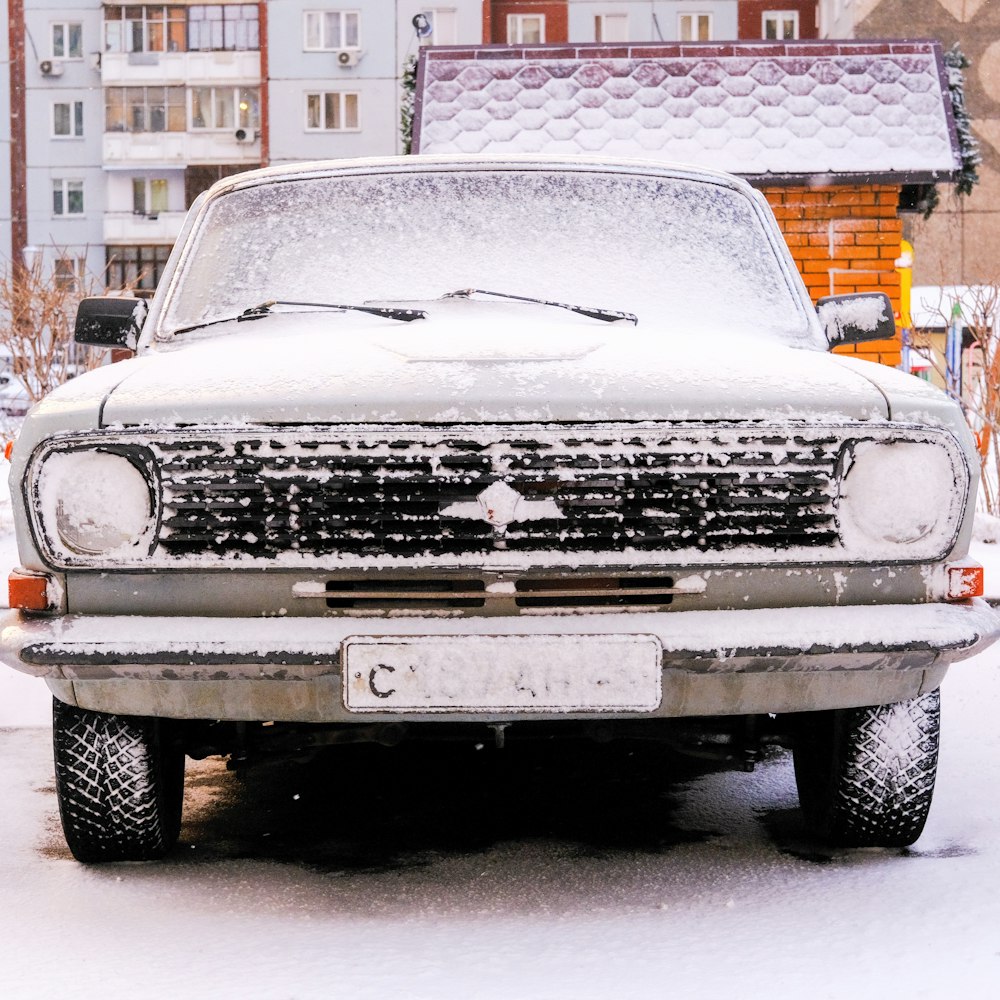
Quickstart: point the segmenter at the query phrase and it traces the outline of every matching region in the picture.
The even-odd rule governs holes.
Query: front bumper
[[[395,711],[357,714],[345,708],[342,665],[346,640],[357,637],[416,636],[631,636],[658,641],[662,649],[662,698],[655,710],[601,713],[629,717],[669,717],[796,712],[893,702],[937,688],[950,664],[980,652],[1000,635],[1000,618],[983,600],[955,603],[623,614],[536,615],[450,619],[429,617],[239,618],[70,615],[59,619],[33,618],[12,611],[0,620],[0,659],[16,669],[45,679],[58,698],[89,709],[124,714],[244,721],[357,722],[396,721]],[[494,713],[455,711],[449,719],[585,718],[587,713],[509,711]],[[419,722],[421,714],[408,712],[406,718]]]

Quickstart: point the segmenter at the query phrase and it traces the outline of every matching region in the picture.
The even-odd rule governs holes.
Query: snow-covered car
[[[729,175],[636,161],[528,156],[357,160],[264,169],[220,181],[193,205],[151,305],[125,298],[85,299],[77,317],[77,341],[133,350],[136,357],[81,375],[54,392],[28,415],[12,459],[19,558],[1,644],[8,664],[44,678],[53,694],[57,790],[65,835],[76,858],[87,861],[159,857],[179,836],[184,755],[227,754],[237,766],[274,753],[298,757],[344,742],[445,738],[495,743],[536,737],[659,737],[748,767],[775,740],[791,745],[805,819],[815,835],[845,845],[905,845],[918,837],[930,805],[939,743],[939,687],[948,667],[994,640],[998,621],[981,598],[982,570],[966,559],[977,480],[976,451],[957,405],[922,381],[886,367],[830,352],[831,345],[893,336],[890,301],[880,293],[810,302],[763,196]]]

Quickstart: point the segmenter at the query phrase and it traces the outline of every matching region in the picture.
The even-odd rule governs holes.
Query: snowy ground
[[[502,752],[459,747],[394,752],[349,747],[327,762],[260,772],[239,783],[215,760],[190,766],[181,847],[167,863],[89,868],[72,862],[62,842],[53,792],[44,684],[0,670],[0,835],[0,996],[5,1000],[139,997],[285,1000],[387,998],[717,998],[995,998],[1000,975],[1000,654],[998,649],[954,669],[944,685],[944,741],[936,796],[925,834],[911,851],[821,851],[799,838],[791,760],[777,754],[751,775],[695,771],[657,747],[512,747]],[[978,545],[976,554],[991,563],[990,587],[1000,589],[1000,545]],[[0,542],[0,561],[16,561],[9,538]]]

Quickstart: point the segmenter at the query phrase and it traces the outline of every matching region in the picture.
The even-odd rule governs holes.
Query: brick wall
[[[538,15],[545,15],[545,42],[564,42],[568,40],[568,14],[566,0],[490,0],[484,24],[484,42],[495,44],[508,44],[507,29],[507,14]]]
[[[799,39],[814,39],[818,37],[817,22],[817,3],[813,0],[781,0],[780,4],[772,0],[739,0],[738,9],[738,38],[743,39],[763,39],[762,26],[762,15],[766,12],[776,12],[797,11],[799,16]]]
[[[808,290],[814,301],[824,295],[866,291],[882,291],[888,294],[898,318],[900,284],[894,261],[901,255],[902,223],[897,214],[899,188],[891,185],[876,186],[800,188],[769,187],[761,189],[773,210]],[[850,354],[894,366],[900,363],[900,341],[898,336],[892,340],[876,341],[837,349],[838,353]]]

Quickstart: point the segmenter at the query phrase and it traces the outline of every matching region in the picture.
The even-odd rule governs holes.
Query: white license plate
[[[351,637],[344,642],[344,696],[347,709],[357,712],[560,712],[655,711],[661,700],[661,646],[657,637],[646,635],[539,635],[533,636],[435,636]]]

